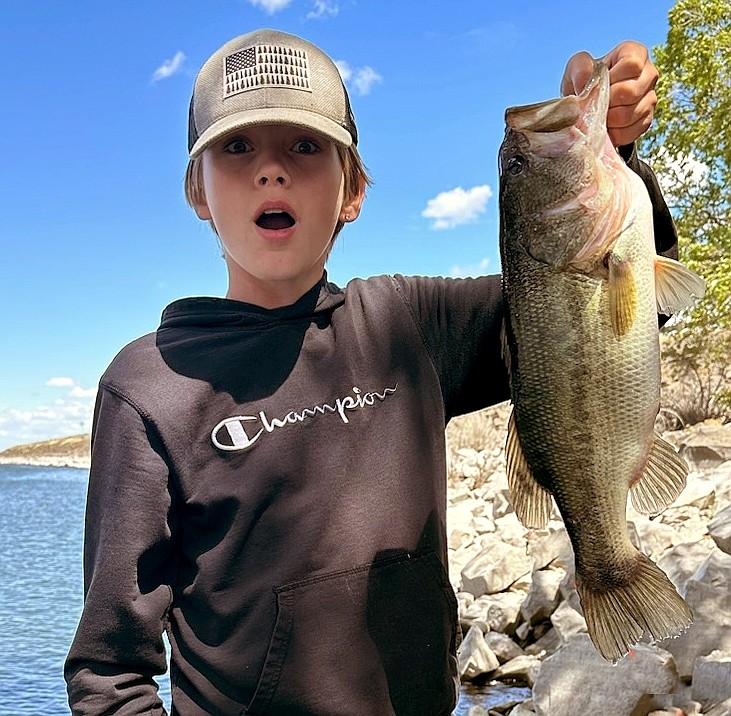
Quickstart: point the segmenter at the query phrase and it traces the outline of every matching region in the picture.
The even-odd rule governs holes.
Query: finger
[[[654,88],[658,78],[657,70],[650,59],[647,47],[634,41],[626,41],[618,45],[602,58],[609,69],[611,88],[620,87],[627,94],[616,96],[617,104],[630,104],[638,100],[648,92]]]
[[[610,107],[619,106],[630,106],[639,102],[648,95],[653,94],[658,78],[658,72],[654,65],[648,61],[637,77],[619,80],[615,80],[610,86]]]
[[[614,81],[621,81],[627,79],[633,79],[639,76],[644,66],[649,60],[649,52],[646,46],[634,41],[624,41],[616,46],[601,58],[607,65],[610,71],[610,78]]]
[[[621,146],[629,144],[635,141],[648,129],[652,122],[657,99],[654,92],[649,92],[637,105],[627,106],[618,106],[609,109],[607,116],[607,131],[614,146]]]
[[[577,53],[570,58],[566,66],[561,82],[561,94],[565,96],[573,94],[580,94],[588,82],[592,74],[594,65],[594,60],[588,52],[583,51]]]

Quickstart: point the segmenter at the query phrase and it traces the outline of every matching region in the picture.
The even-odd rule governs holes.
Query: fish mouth
[[[608,68],[603,61],[595,61],[592,74],[584,90],[579,95],[570,95],[538,103],[508,108],[505,113],[505,120],[508,127],[518,132],[527,132],[541,134],[560,132],[574,126],[585,135],[594,123],[594,112],[605,115],[608,102]]]
[[[255,224],[260,228],[267,230],[282,230],[291,228],[295,225],[296,220],[290,212],[283,208],[266,208],[261,211],[255,220]]]

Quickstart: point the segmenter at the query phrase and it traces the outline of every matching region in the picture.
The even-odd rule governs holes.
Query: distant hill
[[[60,467],[67,466],[71,467],[88,468],[90,460],[90,434],[83,434],[15,446],[0,452],[0,464],[17,464]]]

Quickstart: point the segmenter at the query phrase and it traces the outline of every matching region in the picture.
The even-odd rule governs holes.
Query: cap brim
[[[206,148],[219,139],[234,131],[252,126],[275,124],[291,125],[313,130],[345,148],[349,147],[354,143],[349,131],[326,117],[305,110],[276,108],[267,109],[247,110],[224,117],[210,126],[196,141],[189,153],[191,159],[201,154]]]

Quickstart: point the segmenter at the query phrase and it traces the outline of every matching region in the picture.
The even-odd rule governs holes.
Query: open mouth
[[[295,224],[294,218],[286,211],[271,209],[273,210],[266,210],[257,218],[255,224],[261,228],[269,230],[278,230],[290,228]]]

